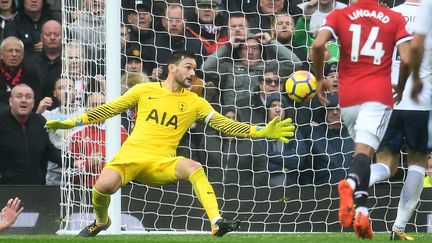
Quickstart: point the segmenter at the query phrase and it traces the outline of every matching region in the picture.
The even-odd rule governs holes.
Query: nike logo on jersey
[[[148,97],[148,99],[158,99],[155,97]]]

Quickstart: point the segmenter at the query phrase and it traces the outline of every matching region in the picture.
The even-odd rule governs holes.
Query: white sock
[[[211,222],[212,225],[215,225],[218,220],[223,218],[221,217],[216,217],[212,219]]]
[[[386,180],[390,178],[390,169],[387,165],[380,163],[376,162],[378,163],[371,164],[370,167],[371,172],[370,173],[369,187],[370,187],[376,183],[381,181]]]
[[[357,215],[360,211],[363,215],[368,216],[369,212],[368,214],[368,209],[369,208],[365,207],[361,206],[363,207],[357,207],[355,210],[355,214]]]
[[[425,172],[425,168],[415,165],[409,165],[408,170],[407,177],[405,181],[402,189],[399,203],[397,213],[397,217],[393,226],[393,230],[398,230],[405,229],[406,224],[410,219],[415,208],[416,207],[423,189],[423,183]]]
[[[352,178],[348,178],[346,179],[348,183],[351,187],[354,192],[356,188],[356,183]]]

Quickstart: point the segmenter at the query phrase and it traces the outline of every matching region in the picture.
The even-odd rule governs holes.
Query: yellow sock
[[[104,224],[108,222],[108,209],[110,202],[110,195],[100,193],[95,187],[93,187],[92,202],[96,216],[96,221],[98,224],[100,223]]]
[[[217,217],[219,218],[221,217],[219,211],[216,197],[214,191],[207,178],[202,167],[190,175],[189,180],[193,187],[194,191],[207,214],[211,222]]]

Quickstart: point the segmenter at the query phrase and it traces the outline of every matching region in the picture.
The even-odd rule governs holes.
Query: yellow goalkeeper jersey
[[[187,90],[180,93],[174,93],[169,91],[163,87],[163,83],[153,82],[136,85],[123,95],[112,101],[96,108],[87,113],[87,119],[86,123],[95,123],[116,115],[121,113],[129,108],[137,107],[137,115],[135,127],[132,133],[123,144],[115,158],[125,160],[124,162],[139,161],[141,157],[154,157],[175,156],[176,149],[181,138],[194,121],[202,121],[207,123],[212,127],[229,135],[247,137],[254,137],[256,131],[256,127],[243,123],[233,121],[216,112],[207,101],[196,94]]]

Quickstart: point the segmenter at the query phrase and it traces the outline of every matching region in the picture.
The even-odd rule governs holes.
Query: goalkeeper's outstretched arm
[[[214,111],[209,116],[211,117],[208,122],[209,126],[230,136],[244,137],[259,138],[263,138],[276,139],[281,141],[285,143],[289,142],[288,138],[294,136],[295,127],[292,123],[291,117],[281,121],[279,117],[274,118],[273,120],[268,123],[265,127],[261,127],[240,122],[234,121]]]
[[[45,128],[50,132],[54,132],[58,129],[69,129],[75,127],[99,122],[122,113],[129,108],[134,106],[138,101],[135,95],[126,93],[126,94],[110,102],[97,107],[91,110],[87,113],[82,114],[76,117],[71,118],[63,120],[55,120],[47,121]]]

